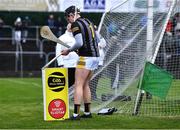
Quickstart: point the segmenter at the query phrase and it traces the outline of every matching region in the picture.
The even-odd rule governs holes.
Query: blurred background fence
[[[41,68],[55,56],[55,49],[56,43],[49,41],[40,37],[40,30],[41,26],[45,25],[49,26],[48,22],[48,18],[53,15],[54,24],[51,28],[55,35],[58,37],[62,34],[63,34],[66,28],[67,23],[65,19],[64,20],[64,16],[63,12],[24,12],[12,11],[14,12],[1,11],[0,14],[0,64],[0,77],[40,77],[41,75]],[[18,19],[16,18],[21,18],[22,26],[20,32],[21,30],[21,36],[20,41],[17,40],[15,35],[16,31],[16,27],[13,23]],[[91,20],[93,17],[94,24],[98,24],[100,20],[102,14],[100,13],[88,13],[88,15],[86,13],[82,13],[82,15],[85,15],[89,16]],[[23,20],[25,19],[28,18],[29,22],[30,22],[28,26],[24,26]],[[56,66],[56,61],[55,63],[50,66]]]

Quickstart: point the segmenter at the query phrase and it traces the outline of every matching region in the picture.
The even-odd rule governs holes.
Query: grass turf
[[[109,116],[101,116],[94,114],[92,119],[88,119],[77,121],[53,121],[47,122],[43,120],[43,105],[42,86],[40,78],[23,78],[25,79],[17,78],[0,78],[0,88],[1,86],[0,93],[0,129],[141,129],[170,129],[180,129],[180,125],[179,123],[180,117],[160,117],[162,118],[154,117],[131,116],[120,114],[116,114]]]

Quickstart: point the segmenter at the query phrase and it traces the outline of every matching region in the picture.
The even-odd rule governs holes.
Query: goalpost
[[[167,14],[166,19],[164,23],[161,31],[155,42],[153,44],[153,56],[151,60],[152,63],[154,63],[163,69],[167,71],[173,75],[174,79],[170,88],[169,89],[168,94],[165,99],[157,98],[159,97],[153,96],[151,100],[144,98],[143,97],[142,104],[142,105],[140,109],[140,114],[143,115],[148,115],[153,116],[151,115],[160,116],[179,116],[180,112],[179,108],[180,106],[178,102],[180,98],[179,94],[178,96],[180,85],[179,78],[180,73],[179,68],[180,56],[178,51],[180,48],[180,46],[176,44],[178,44],[179,40],[175,37],[178,37],[175,29],[177,25],[178,24],[174,23],[173,22],[174,26],[170,32],[165,32],[168,22],[175,20],[175,15],[179,12],[180,2],[179,0],[173,0],[170,2],[172,2],[171,6],[166,14]],[[162,91],[158,91],[159,94]]]
[[[157,42],[153,44],[153,12],[154,2],[150,0],[148,0],[147,3],[147,35],[146,43],[147,41],[146,50],[146,61],[150,62],[150,63],[154,64],[156,58],[162,41],[168,21],[172,12],[172,10],[175,4],[175,1],[173,0],[170,7],[166,17],[165,20],[164,25],[162,27],[162,32],[161,30],[160,35]],[[145,95],[145,91],[143,90],[141,90],[143,77],[144,77],[144,68],[142,73],[141,74],[140,81],[138,88],[139,88],[136,99],[134,110],[133,114],[135,115],[139,114],[140,109],[142,102],[144,94]],[[147,94],[146,95],[149,96],[150,99],[152,95],[151,94],[147,92]]]
[[[132,0],[124,0],[124,1],[104,14],[102,18],[99,31],[100,33],[106,41],[106,46],[104,50],[105,54],[104,65],[98,68],[94,73],[92,80],[90,84],[92,95],[92,109],[95,113],[102,108],[107,107],[116,107],[119,113],[123,113],[132,114],[134,110],[136,95],[137,97],[138,88],[137,88],[141,74],[143,70],[146,59],[147,49],[147,8],[141,6],[145,4],[139,4],[138,1]],[[163,35],[168,18],[168,12],[171,17],[176,13],[179,6],[178,4],[179,0],[176,0],[174,5],[171,10],[166,6],[166,10],[162,10],[155,8],[153,12],[153,25],[152,50],[151,57],[155,56],[154,57],[155,64],[172,74],[175,78],[166,98],[167,99],[161,99],[155,96],[152,96],[152,99],[146,99],[145,95],[142,100],[142,104],[140,110],[140,114],[147,115],[169,115],[167,116],[180,114],[179,109],[178,101],[180,100],[180,96],[178,96],[178,92],[180,92],[180,83],[178,79],[179,77],[180,70],[178,65],[180,61],[179,54],[177,54],[170,48],[172,53],[166,52],[165,53],[163,49],[167,50],[166,46],[170,46],[165,44]],[[134,6],[134,8],[128,9],[127,8],[130,4]],[[73,105],[73,99],[70,99],[70,104]],[[159,52],[157,45],[160,45]],[[174,42],[173,39],[168,42]],[[159,6],[161,4],[155,3]],[[155,4],[154,7],[158,7]],[[154,54],[157,53],[157,56]]]

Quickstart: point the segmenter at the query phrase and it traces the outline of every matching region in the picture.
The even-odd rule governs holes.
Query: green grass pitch
[[[42,87],[41,78],[1,78],[0,81],[0,129],[180,129],[180,117],[149,117],[124,115],[120,114],[116,114],[108,116],[100,116],[94,113],[92,119],[86,119],[78,121],[50,121],[48,122],[43,120],[43,102]]]

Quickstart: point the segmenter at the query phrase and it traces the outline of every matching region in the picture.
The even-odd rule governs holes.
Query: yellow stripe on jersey
[[[89,25],[91,26],[89,26],[92,33],[92,37],[94,38],[95,37],[94,30],[91,24]]]
[[[72,32],[75,32],[79,30],[79,27],[74,27],[72,30]]]

